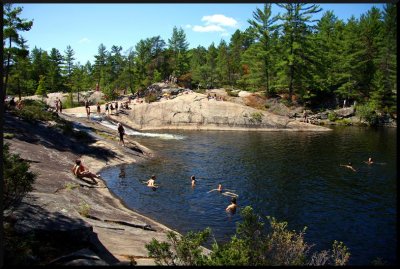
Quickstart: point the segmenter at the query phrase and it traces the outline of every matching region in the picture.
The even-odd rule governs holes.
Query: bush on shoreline
[[[255,214],[250,206],[246,206],[240,213],[242,217],[243,221],[237,225],[236,234],[232,237],[230,241],[224,244],[213,243],[211,253],[207,255],[202,254],[201,246],[209,240],[211,235],[211,230],[208,228],[197,233],[190,232],[179,238],[174,232],[169,232],[167,237],[170,242],[159,242],[154,238],[146,247],[150,257],[154,258],[157,265],[206,265],[210,266],[221,265],[252,266],[280,266],[284,265],[289,266],[315,265],[319,266],[324,265],[346,265],[350,257],[347,247],[341,242],[336,241],[333,243],[332,250],[317,252],[310,255],[311,246],[304,242],[304,238],[306,227],[301,232],[291,231],[287,230],[287,222],[278,222],[275,218],[266,216],[265,220],[270,224],[269,229],[267,229],[261,217]]]

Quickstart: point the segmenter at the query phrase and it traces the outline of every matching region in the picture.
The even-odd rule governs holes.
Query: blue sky
[[[32,30],[20,34],[26,39],[30,50],[36,46],[49,52],[53,48],[57,48],[64,56],[67,45],[71,46],[75,53],[75,61],[84,64],[88,61],[94,64],[94,57],[97,53],[99,45],[103,43],[109,51],[113,45],[122,46],[124,54],[129,48],[134,49],[139,40],[159,35],[168,45],[168,40],[172,35],[173,26],[181,27],[185,32],[190,49],[201,45],[207,48],[213,41],[217,46],[222,38],[229,42],[231,36],[237,29],[244,30],[249,26],[247,20],[252,18],[253,12],[257,7],[263,9],[263,4],[259,3],[246,4],[242,3],[230,4],[183,4],[179,3],[169,4],[47,4],[17,4],[23,7],[21,18],[34,21]],[[337,17],[345,21],[353,15],[358,19],[361,14],[365,14],[373,5],[383,10],[383,4],[352,4],[342,3],[340,4],[320,4],[323,10],[314,18],[319,19],[325,11],[332,10]],[[273,16],[279,12],[279,8],[273,4]]]

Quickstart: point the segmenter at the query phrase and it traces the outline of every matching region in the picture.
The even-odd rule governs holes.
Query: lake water
[[[330,249],[334,240],[343,241],[351,252],[350,265],[366,265],[378,257],[391,264],[397,261],[396,251],[397,243],[396,221],[397,217],[396,206],[397,202],[396,129],[375,129],[352,127],[337,127],[331,132],[267,132],[211,131],[162,131],[139,136],[137,132],[127,139],[134,139],[156,152],[158,156],[152,160],[139,164],[111,167],[102,171],[102,175],[111,191],[129,207],[182,233],[202,230],[210,226],[217,241],[222,242],[227,240],[234,234],[240,214],[228,215],[225,211],[231,199],[217,192],[207,193],[221,183],[226,188],[239,195],[238,200],[239,209],[251,205],[256,213],[265,216],[274,216],[279,221],[287,221],[289,229],[299,231],[307,225],[306,242],[315,245],[311,251]],[[156,183],[161,184],[157,191],[153,191],[142,183],[153,174],[157,175]],[[357,173],[339,165],[352,161]],[[198,179],[196,186],[191,188],[190,175],[195,175]],[[377,164],[369,166],[363,162],[372,156]]]

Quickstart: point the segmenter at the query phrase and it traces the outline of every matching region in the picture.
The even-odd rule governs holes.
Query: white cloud
[[[184,28],[192,28],[192,25],[188,24],[184,26],[186,27]]]
[[[86,38],[83,38],[80,40],[79,41],[80,44],[90,43],[90,40],[89,39],[85,37]]]
[[[208,16],[203,16],[203,18],[201,20],[205,22],[206,25],[217,25],[233,27],[237,27],[237,23],[238,24],[236,20],[230,17],[227,17],[221,14],[216,14]]]
[[[225,32],[226,30],[220,26],[216,25],[212,25],[202,26],[194,25],[196,26],[193,26],[192,30],[196,32]]]

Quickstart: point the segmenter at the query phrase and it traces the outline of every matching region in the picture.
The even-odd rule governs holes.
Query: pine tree
[[[277,17],[271,17],[272,13],[271,10],[272,4],[264,4],[264,10],[257,8],[253,15],[254,20],[247,20],[253,28],[258,40],[262,45],[262,53],[258,55],[262,58],[263,62],[263,73],[262,84],[265,88],[266,95],[271,95],[270,88],[271,80],[271,76],[273,65],[271,54],[272,50],[271,45],[271,32],[276,29],[276,25],[274,25],[277,20]]]
[[[3,64],[4,76],[4,93],[7,94],[7,87],[9,75],[12,67],[18,54],[25,53],[24,49],[20,46],[24,44],[18,32],[21,31],[29,31],[33,24],[33,20],[29,21],[25,19],[21,19],[19,16],[23,9],[22,7],[13,8],[11,3],[5,3],[3,11],[3,52],[6,59]],[[8,47],[5,45],[8,44]]]
[[[178,28],[174,26],[172,35],[171,39],[168,39],[169,50],[170,49],[172,53],[172,68],[175,72],[175,76],[179,77],[187,72],[189,68],[189,60],[187,57],[187,52],[189,44],[186,39],[186,35],[182,28]]]
[[[308,54],[310,53],[309,46],[307,38],[309,37],[311,30],[308,24],[312,22],[312,15],[321,11],[319,5],[314,4],[292,3],[288,4],[279,4],[277,5],[286,10],[285,14],[276,16],[282,23],[278,25],[282,34],[283,56],[280,63],[277,64],[284,68],[281,70],[280,75],[287,78],[282,81],[287,83],[287,85],[290,101],[293,94],[294,93],[303,89],[302,85],[309,69],[309,65],[314,64],[309,62],[310,58]]]

